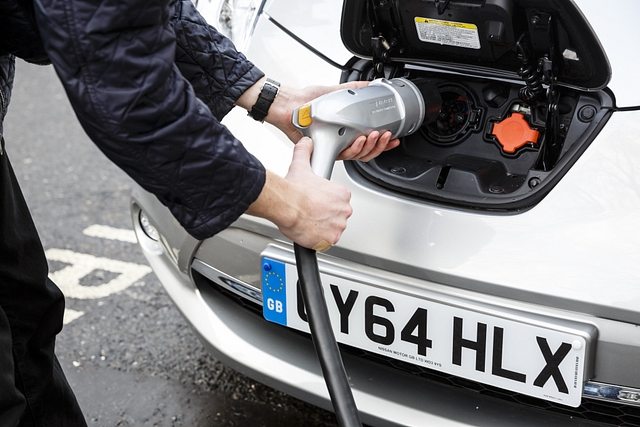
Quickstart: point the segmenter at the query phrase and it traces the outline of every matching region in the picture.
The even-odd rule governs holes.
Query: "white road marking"
[[[83,234],[91,237],[95,237],[121,241],[129,243],[137,243],[137,239],[133,230],[114,228],[113,227],[95,224],[90,226],[83,230]]]
[[[51,280],[59,286],[65,296],[69,298],[86,299],[94,299],[103,298],[126,289],[134,283],[152,271],[148,266],[102,258],[60,249],[48,249],[46,253],[47,259],[72,264],[49,275]],[[96,286],[84,286],[80,284],[80,280],[95,270],[103,270],[115,273],[119,273],[118,276],[106,283]]]
[[[75,320],[84,314],[86,314],[84,312],[80,311],[73,310],[68,308],[65,308],[65,310],[63,320],[63,324],[65,325]]]

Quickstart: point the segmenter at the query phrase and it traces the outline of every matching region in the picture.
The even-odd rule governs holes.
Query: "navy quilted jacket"
[[[155,194],[194,237],[202,239],[221,231],[241,215],[260,193],[265,181],[265,169],[219,121],[231,110],[238,97],[264,74],[234,48],[231,42],[206,23],[189,0],[35,0],[35,17],[45,49],[59,76],[80,122],[89,136],[106,155],[146,189]],[[0,0],[0,17],[9,5],[22,0]],[[30,48],[26,60],[42,61]],[[0,31],[1,41],[12,40]],[[11,52],[20,56],[24,53],[19,50]],[[0,52],[7,43],[0,43]]]

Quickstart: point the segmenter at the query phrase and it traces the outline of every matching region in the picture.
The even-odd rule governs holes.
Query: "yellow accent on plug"
[[[311,117],[311,107],[310,105],[306,105],[302,107],[300,107],[298,114],[298,123],[301,127],[305,127],[309,126],[312,122],[313,121]]]

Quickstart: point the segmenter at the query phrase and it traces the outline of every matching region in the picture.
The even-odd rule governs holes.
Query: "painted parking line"
[[[95,237],[113,240],[117,240],[129,243],[137,243],[137,239],[133,230],[115,228],[108,226],[95,224],[88,227],[81,232],[90,237]]]
[[[51,248],[45,253],[48,260],[61,262],[69,265],[50,274],[50,278],[61,290],[66,298],[87,299],[96,299],[103,298],[124,290],[138,281],[152,271],[149,266],[98,257],[92,255],[79,253],[68,250]],[[86,236],[120,241],[128,243],[138,243],[133,230],[115,228],[97,224],[86,228],[83,232]],[[96,271],[104,271],[115,274],[114,278],[96,286],[83,286],[81,280]],[[83,311],[78,311],[66,308],[63,321],[65,325],[70,323],[85,314]]]
[[[104,298],[127,288],[153,270],[148,266],[93,256],[60,249],[50,249],[46,251],[47,259],[71,264],[51,274],[50,279],[58,285],[66,297],[81,299],[93,299]],[[115,278],[103,284],[96,286],[82,286],[80,280],[96,270],[101,270],[119,274]]]
[[[75,320],[84,314],[84,312],[80,311],[73,310],[68,308],[65,308],[65,310],[63,318],[63,324],[65,325]]]

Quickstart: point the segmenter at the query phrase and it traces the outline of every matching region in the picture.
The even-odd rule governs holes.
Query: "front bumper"
[[[171,298],[208,350],[218,359],[239,372],[293,396],[328,410],[332,407],[312,343],[308,336],[265,321],[255,310],[255,306],[245,294],[240,305],[224,291],[233,282],[242,283],[245,290],[259,285],[260,253],[270,244],[290,250],[289,244],[239,227],[233,227],[200,244],[175,228],[174,234],[161,245],[150,240],[140,228],[137,217],[140,207],[156,215],[151,218],[164,232],[169,224],[175,225],[168,212],[152,196],[136,188],[133,198],[134,225],[144,253]],[[504,425],[539,426],[586,426],[599,424],[570,415],[541,410],[533,405],[522,405],[515,400],[495,399],[489,389],[485,393],[453,386],[450,380],[413,374],[384,364],[372,358],[346,351],[343,355],[344,363],[352,384],[354,395],[364,423],[379,426],[495,426]],[[192,269],[195,260],[199,272]]]

